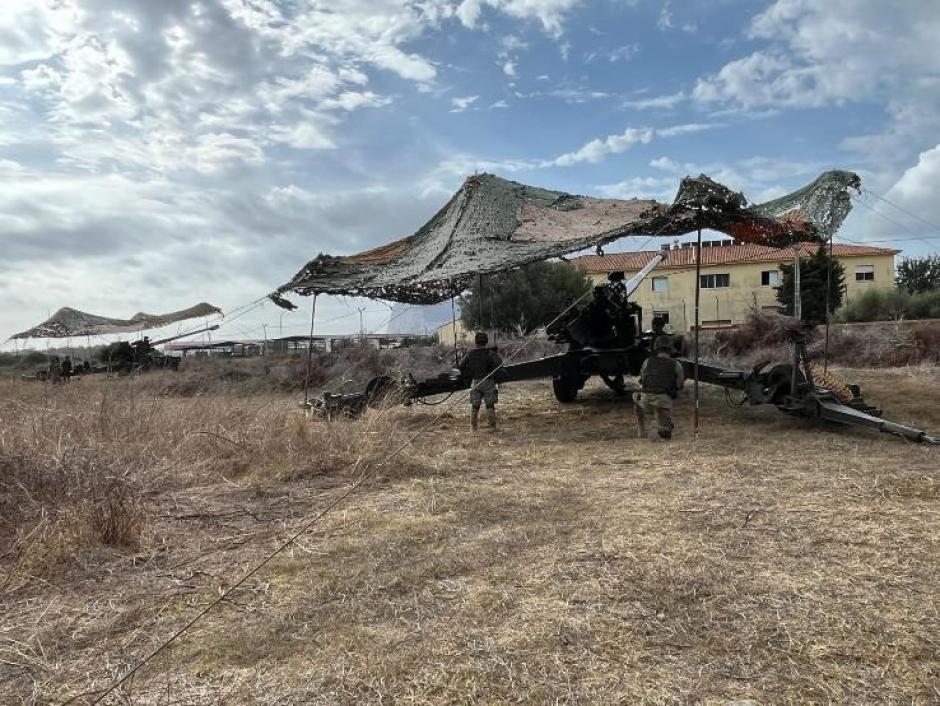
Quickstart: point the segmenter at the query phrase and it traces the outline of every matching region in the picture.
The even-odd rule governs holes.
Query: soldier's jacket
[[[649,395],[661,396],[661,395],[670,397],[682,389],[684,382],[684,370],[679,362],[667,356],[657,354],[649,357],[642,365],[640,373],[640,381],[643,393]]]
[[[478,347],[469,351],[460,362],[458,366],[463,375],[471,377],[476,382],[485,378],[502,364],[501,358],[494,350],[484,347]]]

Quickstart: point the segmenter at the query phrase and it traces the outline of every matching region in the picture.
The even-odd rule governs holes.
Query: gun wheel
[[[564,404],[572,403],[576,401],[580,386],[577,379],[565,377],[558,377],[553,379],[552,384],[554,394],[557,401]]]

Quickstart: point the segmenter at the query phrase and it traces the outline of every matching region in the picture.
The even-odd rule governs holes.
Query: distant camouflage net
[[[378,248],[349,256],[319,255],[270,296],[277,305],[294,308],[282,295],[290,291],[306,295],[321,293],[364,296],[408,303],[431,304],[443,301],[466,287],[474,274],[504,271],[535,261],[556,257],[632,235],[677,236],[701,227],[718,230],[744,242],[780,247],[798,241],[822,241],[838,229],[851,207],[849,189],[860,187],[860,177],[848,171],[829,171],[798,191],[767,203],[749,206],[744,196],[704,176],[684,178],[672,206],[649,200],[596,199],[524,185],[487,174],[470,177],[439,213],[413,235]]]
[[[59,310],[47,320],[29,330],[13,335],[11,339],[42,338],[61,338],[77,336],[137,332],[144,330],[158,328],[180,321],[196,318],[200,318],[223,313],[216,307],[204,302],[184,310],[157,315],[149,314],[141,312],[126,320],[99,316],[66,307]]]

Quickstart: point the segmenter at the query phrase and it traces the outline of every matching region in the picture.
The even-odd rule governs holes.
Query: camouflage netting
[[[281,295],[288,292],[357,295],[408,303],[429,304],[440,302],[466,287],[473,275],[509,270],[534,261],[556,257],[632,235],[671,237],[703,228],[721,231],[743,242],[781,247],[797,241],[823,241],[838,228],[850,210],[849,188],[859,188],[859,176],[849,172],[831,170],[796,192],[763,204],[749,205],[742,194],[733,192],[704,175],[684,178],[671,206],[651,200],[596,199],[524,185],[487,174],[470,177],[439,213],[413,235],[381,247],[350,256],[319,255],[270,296],[278,305],[293,308]]]
[[[59,310],[47,320],[29,330],[13,335],[11,339],[42,338],[59,338],[78,336],[135,332],[162,327],[177,322],[195,318],[200,318],[223,313],[216,307],[204,302],[184,310],[158,315],[149,314],[141,312],[126,320],[99,316],[66,307]]]

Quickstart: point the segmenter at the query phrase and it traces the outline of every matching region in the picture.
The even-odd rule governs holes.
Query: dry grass
[[[0,691],[24,702],[51,703],[101,686],[135,662],[302,520],[317,511],[416,429],[431,428],[404,457],[378,471],[374,480],[137,676],[111,703],[495,703],[530,702],[717,703],[750,697],[761,703],[940,703],[938,481],[937,451],[860,431],[820,430],[770,409],[729,409],[719,393],[706,394],[702,439],[691,443],[687,401],[678,409],[676,438],[671,445],[635,440],[630,409],[595,388],[583,404],[558,407],[544,384],[505,386],[501,433],[468,435],[462,408],[435,418],[446,407],[387,410],[356,422],[306,422],[283,396],[153,396],[140,379],[59,390],[4,382],[0,453],[41,471],[122,478],[141,520],[133,543],[107,542],[100,534],[65,535],[57,559],[24,564],[31,522],[73,505],[61,493],[39,494],[0,539],[6,576],[0,624]],[[940,430],[940,374],[935,367],[846,373],[894,418]]]

